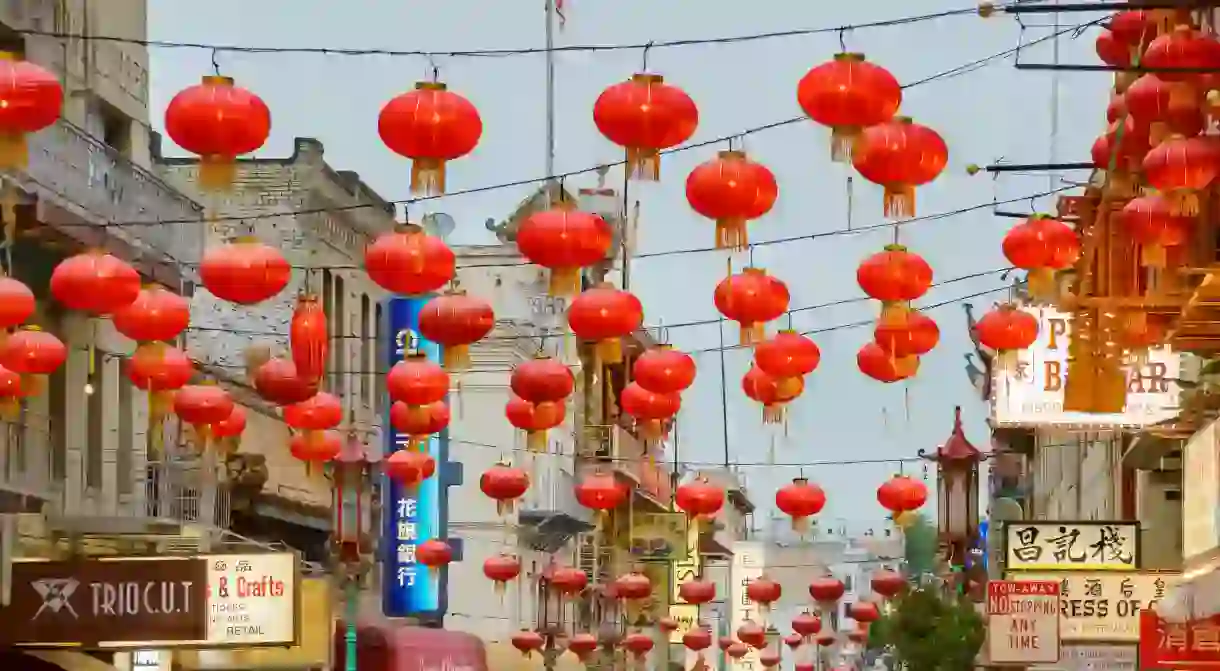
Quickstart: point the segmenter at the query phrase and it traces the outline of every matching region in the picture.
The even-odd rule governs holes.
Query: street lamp
[[[345,666],[347,671],[357,671],[357,623],[359,612],[359,593],[364,577],[373,566],[374,547],[373,522],[379,516],[380,498],[378,473],[380,462],[380,451],[370,449],[359,438],[355,431],[350,431],[338,455],[329,464],[328,475],[332,488],[332,556],[335,568],[334,574],[345,599]]]
[[[938,497],[938,529],[941,542],[948,545],[950,549],[949,560],[953,566],[965,566],[967,549],[974,546],[979,526],[979,464],[988,457],[974,447],[964,435],[961,418],[961,407],[956,407],[954,425],[950,437],[931,455],[920,449],[919,457],[937,463]]]

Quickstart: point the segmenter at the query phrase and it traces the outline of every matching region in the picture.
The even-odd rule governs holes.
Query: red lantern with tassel
[[[686,198],[692,209],[699,214],[716,222],[715,248],[744,249],[748,246],[748,223],[765,215],[772,209],[778,197],[778,185],[774,174],[766,167],[748,159],[744,151],[720,151],[716,158],[696,166],[686,180]]]
[[[1130,239],[1141,247],[1141,264],[1147,267],[1160,269],[1166,267],[1167,259],[1166,248],[1182,246],[1189,240],[1194,228],[1194,221],[1191,217],[1174,213],[1171,204],[1163,197],[1155,193],[1131,199],[1121,210],[1119,218]]]
[[[393,231],[381,234],[365,249],[365,270],[372,281],[389,292],[407,296],[427,294],[441,289],[456,276],[456,257],[446,243],[438,237],[426,234],[420,226],[404,224],[395,227]]]
[[[430,539],[416,545],[416,559],[418,563],[428,567],[430,572],[437,572],[450,564],[453,558],[453,549],[446,540],[436,539]]]
[[[655,441],[661,439],[667,432],[669,423],[679,412],[681,405],[681,397],[678,393],[662,394],[649,391],[635,383],[630,383],[623,388],[619,396],[619,404],[621,411],[635,420],[636,429],[645,441]]]
[[[698,125],[699,115],[696,105],[687,93],[679,88],[665,83],[662,75],[637,73],[628,81],[613,85],[603,91],[593,105],[593,118],[598,130],[610,141],[625,148],[628,174],[633,179],[656,181],[660,175],[660,151],[682,144],[692,137]]]
[[[618,507],[626,502],[629,491],[626,486],[618,481],[613,474],[597,471],[586,476],[575,486],[574,493],[578,503],[585,507],[598,512],[605,513]]]
[[[528,490],[530,483],[528,474],[523,470],[505,463],[494,464],[480,476],[480,489],[484,495],[496,501],[497,514],[504,515],[511,513],[513,509],[515,501],[523,496]]]
[[[723,507],[726,497],[724,489],[714,485],[703,475],[678,486],[675,492],[675,505],[684,512],[690,520],[710,519],[720,512]]]
[[[818,634],[821,630],[822,626],[821,619],[809,612],[803,612],[791,618],[791,626],[793,631],[804,639],[807,639]]]
[[[884,598],[890,599],[898,595],[906,586],[906,581],[902,574],[889,569],[881,569],[873,573],[870,579],[870,586],[873,591]]]
[[[782,597],[782,588],[779,583],[764,576],[753,579],[748,580],[746,586],[746,597],[759,605],[761,610],[766,611],[770,609],[772,605]]]
[[[188,326],[190,317],[190,306],[187,299],[159,285],[150,285],[140,291],[135,301],[119,309],[112,314],[112,323],[117,331],[129,339],[142,343],[151,343],[175,340]]]
[[[585,632],[579,632],[569,637],[568,644],[568,650],[574,654],[581,662],[587,662],[596,650],[599,644],[597,637],[592,634]]]
[[[109,315],[132,304],[140,294],[140,276],[132,266],[112,255],[98,250],[93,250],[67,258],[55,266],[50,279],[50,291],[57,301],[69,309],[97,315]]]
[[[784,393],[789,394],[793,393],[797,385],[803,386],[803,378],[815,371],[820,363],[820,348],[810,339],[792,330],[782,330],[773,337],[756,344],[754,351],[754,365],[760,370],[776,380]]]
[[[299,403],[284,407],[283,412],[284,422],[291,428],[303,433],[307,440],[320,440],[325,432],[338,426],[343,421],[343,407],[340,398],[326,392],[318,392],[315,396]]]
[[[21,325],[34,314],[36,307],[35,297],[31,289],[24,283],[16,279],[0,274],[0,332],[6,332]],[[0,333],[1,338],[8,333]]]
[[[271,358],[257,367],[254,372],[253,383],[255,389],[263,399],[278,405],[287,406],[307,400],[318,394],[318,380],[306,380],[299,376],[295,365],[292,361],[282,358]]]
[[[26,137],[52,125],[59,119],[63,105],[63,87],[53,73],[36,64],[17,58],[13,53],[3,52],[0,56],[0,167],[7,169],[21,169],[27,166],[29,157]]]
[[[527,658],[531,657],[533,653],[542,649],[545,644],[545,641],[541,634],[531,630],[521,630],[511,636],[511,643],[523,656]]]
[[[173,392],[185,386],[191,379],[195,372],[194,367],[188,356],[180,349],[159,342],[155,347],[138,348],[127,362],[126,373],[129,380],[139,389],[147,392],[149,396],[149,412],[154,421],[163,417],[173,409]]]
[[[541,453],[546,451],[548,431],[563,424],[566,414],[565,404],[561,403],[545,403],[538,405],[522,399],[514,395],[510,397],[505,409],[506,417],[515,428],[525,432],[527,449],[532,452]]]
[[[557,566],[550,569],[549,587],[562,595],[570,597],[578,595],[588,586],[588,575],[582,570],[569,566]]]
[[[875,342],[868,342],[860,348],[857,354],[857,364],[860,371],[869,377],[887,384],[893,383],[911,378],[918,372],[920,361],[919,357],[896,358]]]
[[[395,97],[383,106],[378,117],[378,132],[383,143],[394,152],[412,161],[410,188],[413,194],[441,195],[446,189],[446,164],[472,152],[478,144],[484,128],[478,109],[466,98],[449,90],[443,82],[416,82],[415,89]]]
[[[740,344],[751,345],[764,340],[766,323],[779,318],[788,310],[790,301],[789,290],[785,284],[762,269],[749,267],[721,281],[714,290],[714,302],[718,311],[728,319],[737,322],[740,327]]]
[[[580,292],[582,269],[606,260],[614,237],[613,230],[601,216],[565,206],[561,206],[533,214],[525,219],[518,228],[516,239],[518,250],[528,261],[549,270],[549,293],[553,296],[573,296]]]
[[[338,431],[331,430],[323,432],[320,437],[310,440],[303,434],[294,435],[289,442],[289,451],[292,456],[305,464],[307,473],[312,473],[322,465],[337,458],[343,448],[344,438]]]
[[[450,376],[441,366],[427,359],[426,355],[413,351],[403,360],[395,364],[387,374],[386,381],[387,392],[391,399],[404,403],[417,412],[426,412],[425,407],[445,399],[449,392],[450,384]]]
[[[852,157],[852,164],[864,179],[884,187],[884,214],[891,219],[905,219],[915,216],[915,189],[936,179],[948,164],[948,149],[942,137],[932,129],[915,123],[908,117],[896,117],[892,120],[866,128],[861,133]]]
[[[452,371],[464,371],[470,368],[469,346],[489,335],[495,324],[495,316],[491,305],[480,298],[469,296],[463,291],[454,291],[433,298],[424,305],[418,316],[419,333],[426,339],[443,346],[445,368]]]
[[[0,366],[0,418],[10,422],[19,420],[21,410],[21,400],[25,395],[21,387],[21,376]]]
[[[315,295],[304,295],[299,298],[290,323],[289,336],[291,356],[298,375],[307,380],[319,380],[325,373],[329,344],[327,318],[322,303]]]
[[[1130,66],[1132,62],[1132,55],[1129,47],[1116,38],[1112,32],[1106,29],[1102,29],[1095,41],[1095,51],[1099,58],[1106,64],[1117,68]]]
[[[486,577],[494,582],[496,593],[502,597],[506,588],[506,583],[516,579],[521,573],[521,564],[519,558],[512,554],[502,553],[490,557],[483,562],[483,572]]]
[[[837,643],[837,637],[833,632],[827,631],[818,635],[815,640],[816,644],[821,647],[826,648],[833,646]]]
[[[554,359],[540,355],[534,359],[523,362],[515,366],[510,376],[510,387],[514,394],[524,400],[539,406],[547,404],[562,404],[573,393],[575,381],[570,368]]]
[[[711,647],[712,643],[712,635],[709,628],[704,625],[698,624],[683,634],[682,641],[684,647],[694,652],[700,652]]]
[[[919,357],[931,351],[938,344],[940,332],[936,322],[921,312],[912,308],[903,313],[901,317],[879,322],[874,330],[874,341],[884,350],[897,359],[908,359],[912,357]],[[909,364],[895,363],[900,368]]]
[[[416,411],[403,402],[399,401],[392,404],[390,412],[390,422],[396,432],[408,436],[407,450],[419,450],[424,443],[433,435],[439,433],[449,426],[451,415],[449,407],[444,401],[438,401],[421,407],[421,411]]]
[[[794,633],[786,636],[782,639],[784,644],[794,651],[798,650],[804,643],[803,637],[799,634]]]
[[[883,251],[870,256],[860,263],[856,271],[857,283],[867,296],[882,303],[880,321],[884,322],[896,320],[909,309],[908,303],[923,296],[933,283],[933,269],[922,256],[910,251],[904,245],[892,244],[885,247]]]
[[[247,426],[247,418],[246,411],[241,405],[234,405],[233,409],[228,418],[211,426],[212,437],[220,441],[221,448],[225,454],[230,454],[236,449],[236,445],[239,441]]]
[[[643,671],[645,667],[645,660],[647,656],[652,650],[655,644],[652,636],[640,631],[636,631],[630,633],[623,637],[621,645],[633,658],[635,668]]]
[[[710,580],[706,580],[701,578],[696,578],[682,582],[679,586],[679,597],[688,604],[699,605],[710,602],[715,599],[716,593],[716,583]]]
[[[880,618],[880,612],[876,604],[868,601],[858,601],[851,604],[848,611],[849,616],[858,623],[869,624],[876,621]]]
[[[748,619],[737,628],[736,635],[738,640],[756,649],[761,650],[767,646],[766,640],[765,629],[760,624]]]
[[[636,358],[632,368],[634,382],[645,389],[662,394],[679,393],[684,391],[692,385],[696,375],[696,366],[692,357],[667,345],[660,345],[646,351]]]
[[[292,267],[278,248],[263,243],[255,237],[240,237],[227,244],[208,248],[205,252],[199,268],[201,283],[213,296],[229,302],[244,305],[253,305],[269,299],[280,293],[290,282],[292,275]]]
[[[736,641],[732,641],[729,646],[725,649],[725,654],[736,661],[746,656],[749,652],[749,647],[744,642]]]
[[[193,426],[197,437],[199,449],[204,449],[211,436],[210,427],[227,419],[233,413],[234,403],[228,392],[213,384],[185,385],[174,394],[173,411],[184,423]]]
[[[831,128],[831,157],[835,162],[850,162],[857,141],[863,129],[890,121],[895,116],[902,102],[902,89],[895,77],[887,70],[866,60],[862,53],[838,53],[832,60],[811,69],[799,82],[797,92],[798,103],[809,118],[818,123]]]
[[[1002,304],[987,312],[974,326],[980,344],[988,348],[996,351],[1000,370],[1012,372],[1016,369],[1018,353],[1030,347],[1036,342],[1039,331],[1039,322],[1035,316],[1011,304]]]
[[[803,477],[799,477],[776,491],[775,499],[777,508],[792,518],[792,529],[802,532],[808,528],[810,518],[820,513],[826,503],[826,496],[822,488]]]
[[[779,652],[774,650],[767,649],[760,652],[759,657],[759,662],[762,667],[766,669],[776,668],[781,662],[781,657]]]
[[[1168,202],[1173,213],[1193,217],[1199,213],[1199,192],[1207,188],[1220,173],[1220,154],[1214,140],[1201,137],[1172,136],[1148,152],[1143,161],[1142,166],[1145,179],[1150,186],[1158,190]]]
[[[1078,260],[1081,252],[1080,241],[1076,233],[1067,224],[1044,215],[1033,215],[1008,231],[1003,241],[1003,254],[1013,265],[1029,272],[1028,282],[1031,295],[1042,300],[1053,298],[1057,292],[1056,287],[1055,273],[1070,267]]]
[[[808,589],[810,595],[819,606],[822,612],[826,613],[835,606],[845,593],[845,586],[842,581],[832,576],[815,577],[810,583]]]
[[[594,342],[596,355],[602,363],[618,363],[622,361],[622,338],[630,335],[643,324],[643,306],[634,294],[617,288],[609,283],[602,283],[579,294],[570,304],[567,315],[569,326],[575,335],[584,340]]]
[[[1141,67],[1157,70],[1157,76],[1172,85],[1172,94],[1174,106],[1183,106],[1197,102],[1201,93],[1199,86],[1204,83],[1208,72],[1220,68],[1220,48],[1215,37],[1189,25],[1179,24],[1169,31],[1153,39],[1147,46],[1139,63]]]
[[[387,476],[408,490],[413,491],[426,480],[432,477],[436,471],[436,461],[429,453],[410,450],[397,450],[385,459],[384,468]]]
[[[223,190],[232,186],[236,175],[236,161],[238,156],[256,151],[264,145],[271,130],[271,117],[269,109],[263,100],[245,88],[237,86],[232,78],[216,75],[204,76],[199,85],[189,87],[177,93],[166,108],[165,117],[166,132],[179,147],[198,155],[200,160],[198,182],[206,190]]]
[[[804,391],[804,383],[803,378],[789,378],[800,382],[798,386],[788,385],[783,389],[777,380],[763,372],[759,368],[752,366],[743,377],[742,384],[743,390],[747,397],[763,406],[763,423],[774,424],[783,422],[787,404],[799,396]]]

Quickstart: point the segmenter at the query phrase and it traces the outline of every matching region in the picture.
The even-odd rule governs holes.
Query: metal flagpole
[[[554,51],[555,37],[556,0],[545,0],[545,50],[546,85],[545,92],[546,118],[546,149],[545,176],[552,179],[555,175],[555,55]]]

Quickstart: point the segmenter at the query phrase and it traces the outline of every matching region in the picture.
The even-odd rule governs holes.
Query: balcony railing
[[[227,528],[231,510],[229,491],[225,485],[203,475],[197,462],[171,462],[148,462],[146,485],[146,513],[148,517],[198,525],[211,528]]]
[[[39,196],[39,200],[52,203],[82,221],[68,221],[63,217],[46,222],[63,226],[111,225],[108,234],[124,242],[149,261],[174,264],[190,264],[181,270],[187,280],[194,280],[194,266],[202,255],[205,231],[201,223],[191,223],[112,226],[126,222],[202,221],[204,208],[150,172],[138,166],[76,126],[61,121],[29,138],[29,163],[25,173],[26,189]]]

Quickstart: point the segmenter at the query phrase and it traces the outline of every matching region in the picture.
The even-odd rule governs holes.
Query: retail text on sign
[[[993,664],[1041,664],[1058,662],[1060,654],[1060,583],[1053,581],[990,581],[988,585],[987,611],[988,615],[988,643],[989,661]]]

